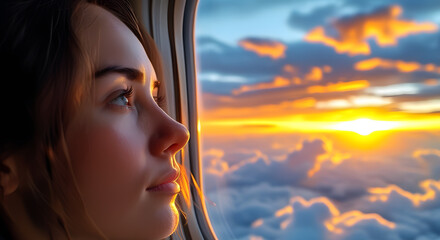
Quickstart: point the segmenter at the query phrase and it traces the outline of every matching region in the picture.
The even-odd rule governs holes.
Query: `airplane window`
[[[400,0],[360,1],[336,0],[278,1],[252,0],[199,0],[195,30],[199,91],[199,115],[201,131],[204,194],[209,217],[218,239],[278,239],[336,240],[440,239],[440,1],[429,0],[409,1]]]

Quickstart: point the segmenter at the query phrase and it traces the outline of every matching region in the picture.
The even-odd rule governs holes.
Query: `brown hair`
[[[89,226],[92,232],[96,229],[87,215],[75,182],[64,137],[64,133],[75,110],[90,92],[93,70],[88,57],[82,50],[73,29],[75,12],[80,10],[81,0],[8,0],[0,2],[0,70],[3,90],[0,96],[3,112],[8,115],[0,117],[0,174],[10,171],[2,162],[9,157],[13,157],[20,161],[20,185],[18,191],[24,200],[27,212],[36,226],[53,236],[56,231],[62,230],[70,240],[70,230],[79,226],[72,226],[74,221],[71,217],[78,214],[84,217],[84,225]],[[152,38],[141,28],[127,0],[90,0],[89,2],[103,7],[120,19],[136,36],[142,44],[155,70],[158,79],[162,79],[163,75],[160,56]],[[0,237],[13,238],[11,220],[7,215],[2,201],[0,205]],[[78,209],[71,209],[65,205],[73,200],[78,203]],[[3,197],[3,190],[0,186],[0,193]],[[103,236],[97,232],[97,236]]]

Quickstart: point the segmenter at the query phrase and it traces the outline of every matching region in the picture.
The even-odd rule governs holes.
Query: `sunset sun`
[[[376,131],[379,131],[390,130],[398,126],[398,123],[394,122],[386,121],[380,121],[368,119],[362,118],[364,119],[359,119],[351,121],[341,122],[330,127],[335,130],[348,131],[354,132],[364,136],[366,136]]]

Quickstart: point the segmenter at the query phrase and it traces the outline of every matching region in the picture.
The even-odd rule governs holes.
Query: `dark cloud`
[[[227,185],[252,184],[263,180],[275,186],[284,186],[282,185],[294,186],[298,184],[307,177],[307,173],[313,166],[318,156],[325,153],[324,144],[323,140],[315,140],[311,141],[304,141],[302,144],[302,148],[289,154],[284,161],[274,161],[268,162],[262,159],[245,165],[234,172],[230,172],[229,180]]]
[[[322,6],[315,8],[312,12],[308,13],[298,12],[300,11],[295,10],[289,15],[288,22],[289,26],[295,29],[299,29],[304,31],[308,31],[317,26],[321,25],[325,25],[329,24],[330,17],[334,17],[337,12],[338,7],[334,5],[325,5],[327,6]]]
[[[372,187],[385,186],[389,184],[396,184],[404,187],[408,189],[418,189],[418,183],[427,177],[420,166],[414,162],[414,158],[406,158],[400,157],[396,159],[372,159],[364,160],[357,157],[348,159],[336,166],[329,161],[323,163],[321,167],[322,169],[304,183],[309,188],[321,193],[333,200],[342,202],[349,201],[365,196],[368,188]],[[400,172],[392,171],[399,164]]]
[[[208,170],[212,167],[217,167],[210,164],[210,159],[206,159],[205,169],[209,177],[206,178],[206,185],[205,187],[208,191],[217,188],[230,186],[241,187],[251,186],[257,183],[264,182],[273,186],[298,186],[303,180],[307,178],[307,173],[314,165],[318,157],[326,152],[324,147],[325,143],[319,139],[307,141],[302,142],[302,148],[292,152],[286,156],[285,160],[281,161],[271,161],[264,155],[258,152],[250,153],[240,153],[236,154],[230,153],[222,156],[222,160],[227,162],[229,167],[227,171],[221,175],[213,174]]]
[[[434,179],[440,179],[440,150],[424,149],[417,151],[415,154],[427,171],[429,171],[429,175]]]
[[[237,89],[243,85],[242,83],[220,82],[222,81],[217,82],[209,81],[204,81],[200,79],[199,80],[199,84],[202,88],[203,92],[212,93],[214,93],[220,95],[230,95],[230,94],[233,89]],[[211,102],[205,102],[207,103],[203,105],[208,108],[214,104]]]
[[[207,46],[215,46],[218,50],[210,50],[213,48],[208,48],[208,50],[202,50],[198,52],[198,57],[199,71],[209,73],[213,72],[215,73],[239,76],[245,77],[250,82],[261,81],[261,79],[267,79],[281,71],[283,65],[281,65],[269,58],[263,57],[259,57],[255,53],[247,51],[239,46],[230,46],[211,38],[204,37],[197,40],[198,48],[203,49]]]
[[[258,45],[273,45],[275,44],[279,42],[271,39],[263,38],[252,37],[248,37],[241,40],[242,41],[251,42]]]
[[[380,8],[386,7],[390,5],[400,5],[404,10],[403,16],[410,18],[424,18],[425,16],[438,13],[440,9],[440,2],[436,0],[421,0],[417,1],[409,0],[401,0],[397,1],[393,0],[380,0],[360,1],[344,0],[343,5],[345,6],[357,8],[358,10],[363,12],[367,11],[371,11],[375,9]]]
[[[399,39],[399,43],[397,46],[384,48],[380,47],[373,43],[371,44],[372,48],[372,55],[383,58],[388,59],[400,60],[405,61],[414,61],[419,62],[425,64],[429,63],[440,64],[440,58],[439,54],[431,54],[434,52],[440,51],[440,33],[436,33],[422,34],[408,36],[404,38]]]

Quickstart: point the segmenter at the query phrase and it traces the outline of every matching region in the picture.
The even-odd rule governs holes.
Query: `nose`
[[[189,139],[189,133],[186,127],[173,119],[160,109],[157,114],[155,120],[155,127],[154,132],[151,136],[149,143],[150,152],[154,155],[160,155],[164,154],[168,155],[173,156],[180,150],[185,146]]]

